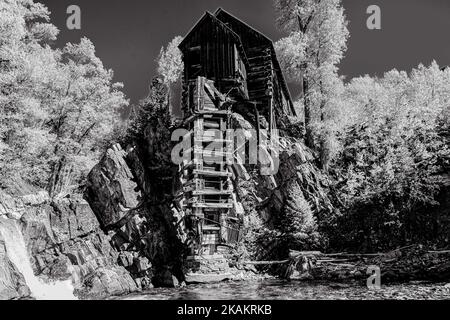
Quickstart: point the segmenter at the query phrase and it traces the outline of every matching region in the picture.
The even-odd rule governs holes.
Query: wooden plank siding
[[[246,75],[246,58],[243,52],[239,37],[223,23],[207,12],[204,16],[186,37],[180,45],[183,57],[185,67],[184,72],[184,82],[185,87],[189,81],[195,80],[200,76],[214,81],[215,85],[222,93],[226,93],[231,87],[235,85],[237,72],[241,71],[241,74]],[[198,62],[200,67],[197,72],[195,66]],[[194,52],[199,49],[199,54]]]
[[[270,107],[272,103],[272,96],[274,96],[274,107],[283,109],[280,112],[286,115],[296,115],[288,87],[284,78],[271,40],[263,34],[224,10],[220,8],[215,13],[216,18],[222,21],[240,37],[243,46],[250,64],[250,70],[247,70],[248,74],[247,83],[249,92],[250,100],[255,100],[260,106],[260,111],[270,120]],[[261,92],[265,93],[267,89],[269,94],[261,95]],[[277,91],[276,96],[272,91]]]
[[[229,94],[232,98],[242,101],[242,99],[256,105],[260,114],[269,120],[271,127],[275,127],[278,115],[296,115],[288,88],[278,63],[272,41],[261,33],[222,9],[218,9],[214,15],[207,12],[190,31],[180,45],[183,56],[185,68],[183,79],[183,95],[182,99],[183,111],[187,111],[189,82],[194,80],[199,76],[212,80],[221,93],[226,94],[235,87],[240,87],[240,91]]]

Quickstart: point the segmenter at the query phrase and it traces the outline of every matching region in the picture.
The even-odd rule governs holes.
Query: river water
[[[293,281],[289,282],[272,279],[265,279],[256,281],[224,282],[212,284],[206,284],[190,285],[183,288],[173,289],[159,288],[140,293],[111,299],[136,300],[255,300],[330,300],[345,300],[349,299],[356,300],[399,299],[401,300],[412,299],[423,300],[427,299],[450,300],[450,286],[443,283],[413,283],[381,286],[379,290],[369,290],[365,285],[358,283],[338,283]]]

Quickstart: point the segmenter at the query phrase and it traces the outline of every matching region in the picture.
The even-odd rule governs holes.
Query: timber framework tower
[[[183,207],[185,214],[185,228],[192,231],[191,255],[214,255],[221,251],[221,247],[231,247],[240,240],[244,212],[233,190],[233,182],[240,165],[245,164],[245,159],[235,159],[235,150],[229,148],[229,137],[227,129],[232,129],[231,113],[237,112],[254,125],[258,133],[263,129],[270,133],[275,129],[283,126],[284,121],[280,121],[283,117],[295,115],[294,107],[271,40],[256,30],[224,10],[220,8],[214,14],[206,12],[189,32],[179,46],[183,56],[184,68],[182,84],[182,97],[183,127],[189,130],[191,142],[190,160],[180,165],[181,180],[183,187]],[[213,142],[220,147],[220,151],[208,154],[204,147]],[[214,135],[206,134],[215,131]]]

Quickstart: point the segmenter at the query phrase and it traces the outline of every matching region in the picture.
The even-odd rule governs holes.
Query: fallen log
[[[334,263],[345,262],[349,262],[350,259],[317,259],[317,263]]]
[[[319,251],[302,251],[290,250],[289,253],[289,257],[291,258],[295,258],[299,256],[312,256],[323,255],[323,253]]]
[[[450,254],[450,250],[426,250],[422,245],[411,245],[404,247],[398,248],[385,253],[368,253],[364,254],[354,253],[336,253],[326,254],[319,251],[303,251],[289,250],[288,259],[271,261],[248,261],[242,262],[242,264],[253,265],[270,266],[279,265],[276,272],[281,277],[285,279],[311,277],[315,279],[353,279],[362,280],[366,279],[366,272],[369,265],[378,265],[382,271],[384,281],[408,281],[414,279],[428,279],[433,280],[437,279],[447,281],[450,279],[450,260],[445,255]]]
[[[335,253],[331,254],[324,254],[324,256],[329,257],[376,257],[381,256],[386,254],[383,253],[377,253],[365,254],[361,254],[355,253],[357,254],[341,253]]]
[[[253,265],[265,265],[282,264],[287,263],[291,260],[289,259],[285,260],[275,261],[246,261],[242,262],[242,264]]]
[[[333,266],[344,267],[344,268],[347,267],[353,268],[356,266],[353,264],[338,263],[332,262],[334,263],[328,263]]]
[[[443,250],[441,251],[428,251],[429,253],[436,254],[449,254],[450,252],[450,250]]]

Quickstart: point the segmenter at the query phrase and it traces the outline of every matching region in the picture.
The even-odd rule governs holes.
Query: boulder
[[[132,253],[127,251],[122,251],[124,252],[120,252],[119,255],[118,259],[119,265],[124,266],[122,267],[128,268],[132,266],[134,261],[134,258]]]
[[[163,287],[176,288],[180,286],[180,283],[176,276],[168,269],[158,272],[157,274],[154,278],[154,280],[153,280],[158,287]]]
[[[80,295],[86,298],[91,298],[98,299],[113,295],[122,295],[131,293],[137,291],[138,288],[135,282],[130,275],[125,269],[116,267],[117,268],[99,268],[95,270],[91,277],[85,279],[83,290],[79,291]]]
[[[106,154],[101,160],[92,170],[88,176],[85,196],[101,225],[105,229],[111,228],[128,214],[130,210],[137,207],[141,200],[141,193],[138,188],[130,169],[125,160],[126,152],[118,145],[107,150]]]
[[[17,196],[13,196],[7,193],[0,190],[0,216],[3,216],[15,219],[17,220],[21,218],[24,213],[26,213],[27,208],[31,206],[36,206],[41,205],[49,201],[49,197],[48,193],[44,191],[40,191],[35,194],[22,194]]]
[[[137,257],[135,258],[134,259],[134,265],[138,273],[139,272],[144,272],[151,268],[151,264],[148,259],[149,258],[143,257]]]
[[[22,217],[22,221],[24,222],[24,237],[30,252],[36,256],[43,251],[52,249],[56,244],[56,242],[51,227],[49,217],[53,209],[50,205],[45,204],[37,207],[29,207],[26,212]]]
[[[74,195],[71,197],[67,197],[59,199],[56,199],[51,203],[53,210],[50,211],[50,226],[55,239],[58,243],[84,236],[97,230],[99,226],[99,224],[95,216],[88,203],[79,195]]]
[[[36,188],[18,177],[11,177],[7,182],[3,181],[0,191],[0,216],[5,216],[14,219],[19,220],[30,206],[38,206],[50,202],[50,197],[47,191]]]
[[[220,282],[231,279],[234,277],[232,273],[208,273],[204,274],[200,273],[189,273],[185,275],[187,284],[198,284],[215,283]]]

